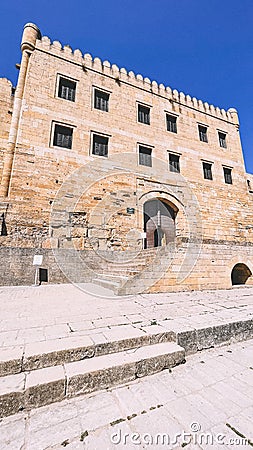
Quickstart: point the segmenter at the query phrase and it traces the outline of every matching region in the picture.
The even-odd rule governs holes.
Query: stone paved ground
[[[187,358],[186,364],[113,389],[79,397],[34,410],[29,413],[22,413],[3,419],[0,423],[0,450],[14,450],[71,449],[77,450],[85,448],[93,450],[120,449],[163,448],[216,450],[223,449],[241,449],[252,448],[253,444],[246,444],[243,436],[253,441],[253,341],[247,341],[200,352]]]
[[[120,448],[171,448],[167,443],[169,437],[172,441],[176,432],[181,435],[176,448],[198,449],[247,448],[239,439],[238,433],[252,439],[253,395],[253,359],[252,340],[201,352],[187,358],[186,364],[111,390],[73,399],[3,419],[0,423],[0,449],[33,449],[37,450],[66,447],[70,449],[88,448],[93,449]],[[37,287],[0,287],[0,348],[24,345],[28,343],[88,335],[94,340],[105,341],[129,335],[133,328],[140,326],[143,330],[157,332],[167,324],[180,328],[197,327],[249,319],[253,317],[253,288],[242,288],[220,291],[142,295],[125,298],[114,298],[93,297],[71,285],[53,285]],[[182,432],[187,431],[201,427],[200,431],[209,435],[193,435],[191,444],[187,444],[189,436],[182,437]],[[156,433],[165,433],[170,436],[157,437]],[[238,439],[230,443],[228,439]],[[163,438],[166,445],[161,444]]]
[[[23,346],[27,343],[70,337],[89,335],[95,341],[108,340],[129,334],[133,327],[141,328],[145,331],[156,331],[160,331],[159,326],[170,328],[171,324],[178,327],[195,327],[212,325],[234,320],[238,321],[253,317],[253,287],[249,287],[226,290],[195,292],[155,294],[145,294],[127,297],[95,297],[86,293],[69,283],[68,285],[45,285],[38,287],[0,287],[0,348],[14,346]]]

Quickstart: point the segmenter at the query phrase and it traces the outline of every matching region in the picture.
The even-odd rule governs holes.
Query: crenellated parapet
[[[153,80],[138,73],[138,75],[132,71],[128,71],[124,68],[120,68],[115,64],[111,64],[108,60],[102,61],[99,57],[94,57],[88,53],[83,54],[79,49],[74,50],[68,45],[63,46],[59,41],[51,41],[46,35],[36,40],[36,48],[49,52],[53,54],[81,65],[84,70],[93,70],[116,79],[116,80],[128,83],[168,99],[168,100],[190,108],[195,109],[205,114],[211,115],[223,120],[231,122],[238,126],[239,126],[239,121],[237,111],[233,108],[228,109],[227,111],[196,98],[172,88],[163,84],[158,84],[157,81]]]

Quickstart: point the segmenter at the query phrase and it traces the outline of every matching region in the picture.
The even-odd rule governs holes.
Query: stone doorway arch
[[[146,201],[143,206],[144,222],[144,231],[146,234],[145,242],[144,243],[144,248],[150,248],[164,246],[171,242],[175,240],[176,231],[175,226],[175,221],[176,211],[167,202],[162,199],[155,198]]]
[[[231,277],[232,285],[243,285],[247,283],[248,278],[252,276],[252,272],[251,271],[247,265],[243,263],[237,263],[233,268],[231,273]]]

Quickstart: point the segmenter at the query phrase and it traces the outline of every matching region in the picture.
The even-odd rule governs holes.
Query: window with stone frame
[[[208,143],[206,142],[208,142],[207,133],[207,127],[200,125],[198,125],[199,135],[199,137],[200,141]]]
[[[110,94],[104,91],[97,89],[95,89],[94,92],[94,108],[97,109],[108,112],[109,110],[109,100]]]
[[[75,102],[76,88],[76,82],[67,78],[65,78],[61,76],[59,76],[58,95],[58,97],[74,102]]]
[[[152,167],[152,150],[151,148],[140,145],[139,148],[139,165],[143,165],[145,166]]]
[[[226,134],[221,132],[218,132],[219,142],[220,147],[225,148],[227,148],[226,138]]]
[[[55,124],[54,128],[53,145],[56,146],[65,148],[70,149],[72,148],[72,146],[73,128],[58,124]]]
[[[138,104],[138,122],[145,124],[151,125],[150,124],[150,107],[145,106],[140,104]]]
[[[213,179],[212,172],[212,163],[204,162],[202,163],[203,167],[203,171],[204,179],[212,180]]]
[[[167,131],[174,132],[172,133],[177,133],[177,117],[173,115],[167,114],[166,115]]]
[[[98,156],[108,157],[108,147],[109,137],[93,133],[92,152],[92,154]]]
[[[179,159],[180,161],[180,156],[172,153],[169,153],[169,170],[172,172],[180,173],[180,164]]]
[[[232,170],[231,168],[223,167],[224,176],[224,180],[226,184],[232,184]]]

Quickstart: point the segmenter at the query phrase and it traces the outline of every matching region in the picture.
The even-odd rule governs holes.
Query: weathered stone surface
[[[92,339],[87,336],[81,336],[78,338],[72,337],[46,341],[33,344],[27,344],[25,348],[24,358],[22,368],[25,371],[32,370],[45,367],[54,366],[73,361],[77,361],[94,356],[95,350]]]
[[[23,347],[11,347],[9,348],[1,348],[0,351],[0,376],[4,376],[6,375],[13,374],[21,372],[21,368],[24,349]]]
[[[233,322],[231,325],[232,340],[238,341],[252,338],[253,332],[253,319],[248,320]]]
[[[57,366],[53,367],[45,368],[33,371],[27,374],[24,397],[25,401],[25,406],[27,409],[31,409],[52,403],[57,401],[61,401],[65,395],[65,376],[64,371],[62,366]]]
[[[124,357],[121,352],[121,354],[101,356],[89,361],[83,361],[65,365],[65,369],[67,378],[67,387],[66,396],[73,396],[85,393],[91,392],[135,379],[135,363],[131,361],[129,363],[129,358]]]
[[[140,346],[149,344],[149,337],[143,331],[134,328],[128,325],[129,326],[121,326],[116,329],[113,329],[106,331],[103,333],[107,341],[107,342],[96,345],[96,356],[103,355],[108,353],[112,353],[126,350]]]
[[[185,357],[185,350],[177,345],[173,343],[163,343],[157,345],[160,349],[160,354],[156,356],[154,350],[156,345],[148,347],[147,350],[144,348],[139,349],[136,351],[135,358],[142,358],[141,361],[136,361],[136,376],[139,377],[145,376],[149,374],[155,373],[174,366],[183,362]]]
[[[67,380],[67,395],[71,396],[94,391],[94,390],[103,389],[110,386],[132,380],[138,377],[157,372],[180,363],[184,361],[184,349],[173,343],[168,342],[144,347],[109,355],[97,357],[91,360],[73,363],[65,365]]]
[[[24,397],[23,397],[25,382],[25,374],[17,374],[15,375],[11,375],[4,377],[0,377],[0,418],[10,415],[15,414],[20,411],[24,408]]]
[[[252,338],[253,328],[253,320],[240,320],[237,322],[229,322],[212,326],[200,327],[202,326],[197,327],[192,330],[186,330],[177,332],[177,340],[178,344],[185,348],[187,354],[189,354],[216,346],[220,344],[240,341]]]
[[[194,353],[198,350],[197,341],[197,337],[196,330],[184,330],[186,331],[179,332],[177,335],[177,343],[185,349],[187,355],[188,354]]]
[[[63,366],[56,366],[34,370],[28,373],[8,376],[0,378],[0,397],[1,413],[3,417],[15,413],[23,408],[30,409],[46,405],[63,399],[66,395],[69,397],[91,392],[109,387],[133,380],[137,377],[141,377],[150,374],[158,372],[166,368],[179,364],[184,361],[185,351],[175,343],[167,342],[134,349],[75,362],[68,363]]]
[[[84,293],[73,286],[65,285],[64,290],[59,285],[36,287],[2,287],[0,294],[1,300],[1,328],[0,339],[3,346],[12,338],[29,336],[32,344],[26,345],[28,358],[36,364],[36,358],[40,353],[43,359],[47,354],[51,364],[58,360],[58,350],[60,359],[64,356],[60,353],[65,349],[68,355],[72,348],[78,357],[84,356],[78,349],[87,348],[92,341],[92,349],[104,345],[103,351],[108,350],[108,354],[85,359],[77,363],[73,362],[66,364],[68,368],[69,396],[74,396],[82,392],[89,392],[123,382],[137,376],[141,377],[173,366],[183,361],[184,351],[169,341],[149,346],[149,340],[173,337],[182,343],[188,353],[194,352],[201,362],[209,351],[198,353],[199,350],[237,340],[244,340],[252,337],[252,319],[250,319],[252,310],[252,288],[217,291],[171,294],[150,294],[127,298],[110,299],[98,298],[94,301],[94,297]],[[61,398],[66,392],[66,383],[64,388],[64,370],[58,366],[45,369],[38,369],[27,375],[26,392],[23,396],[24,384],[17,388],[17,381],[23,380],[26,373],[0,378],[3,387],[1,400],[3,414],[9,414],[24,407],[30,409],[29,404],[38,405]],[[202,383],[206,387],[214,382],[209,373],[209,365],[202,363],[199,382],[195,382],[197,390]],[[213,367],[215,381],[221,381],[227,375],[222,363]],[[177,389],[187,391],[192,381],[192,373],[187,378],[177,383]],[[59,339],[70,323],[76,323],[80,331],[70,332],[70,337]],[[42,323],[46,331],[47,341],[35,343],[40,338]],[[232,364],[239,374],[243,359]],[[126,349],[126,346],[135,345],[135,348],[112,354],[112,350]],[[57,340],[49,338],[59,335]],[[74,299],[69,309],[70,299]],[[178,308],[179,303],[183,305],[182,309]],[[169,378],[174,374],[167,372]],[[248,346],[246,342],[240,347]],[[249,381],[252,374],[248,373]],[[236,360],[237,355],[231,355]],[[12,308],[7,308],[8,303]],[[225,356],[230,357],[230,353]]]
[[[63,448],[64,441],[67,449],[80,450],[86,447],[90,449],[119,448],[137,448],[141,446],[151,448],[170,448],[171,438],[182,434],[182,430],[187,430],[193,419],[201,426],[201,430],[194,438],[197,443],[193,445],[188,437],[178,438],[176,449],[182,449],[182,442],[190,442],[185,448],[218,448],[216,440],[225,440],[221,448],[228,445],[232,448],[250,448],[246,441],[252,437],[252,372],[249,368],[252,361],[252,340],[205,351],[188,357],[186,365],[179,366],[170,372],[166,370],[156,374],[149,378],[141,378],[125,386],[118,387],[73,399],[68,399],[60,404],[54,404],[32,411],[5,418],[0,425],[0,448],[4,450],[26,448],[28,441],[29,449],[36,450],[46,448]],[[247,438],[244,440],[226,425],[228,423]],[[217,375],[222,366],[221,381]],[[210,445],[210,437],[213,436],[214,445]],[[136,432],[140,444],[136,444]]]

